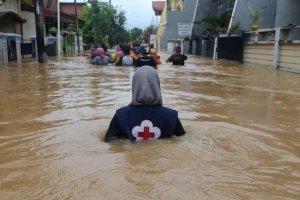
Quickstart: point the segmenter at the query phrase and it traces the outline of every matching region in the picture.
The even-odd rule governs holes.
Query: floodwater
[[[300,75],[254,66],[245,66],[234,63],[222,61],[215,62],[210,59],[190,56],[185,66],[160,65],[158,71],[161,81],[164,105],[179,111],[179,115],[187,135],[166,140],[146,141],[133,144],[127,141],[121,141],[111,144],[104,143],[102,139],[116,109],[128,104],[131,99],[131,82],[134,71],[132,67],[98,66],[88,65],[84,57],[50,58],[49,63],[44,65],[31,61],[20,63],[11,63],[0,68],[0,200],[54,199],[91,200],[107,199],[111,200],[148,199],[216,200],[223,199],[300,199]],[[161,54],[164,61],[167,55]]]

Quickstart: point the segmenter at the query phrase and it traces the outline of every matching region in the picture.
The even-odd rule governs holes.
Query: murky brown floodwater
[[[50,60],[48,65],[39,65],[35,62],[15,63],[0,67],[0,200],[14,199],[48,199],[85,199],[89,200],[108,199],[126,200],[133,199],[177,199],[192,200],[205,199],[300,199],[300,75],[272,70],[259,67],[248,67],[222,61],[214,62],[209,59],[190,57],[185,66],[176,67],[166,64],[161,65],[158,70],[161,81],[164,105],[178,110],[181,119],[187,133],[184,137],[133,144],[126,142],[107,144],[101,140],[116,109],[129,103],[131,99],[131,79],[135,69],[129,67],[95,66],[87,64],[84,58],[65,58],[61,60]],[[167,56],[162,55],[164,61]]]

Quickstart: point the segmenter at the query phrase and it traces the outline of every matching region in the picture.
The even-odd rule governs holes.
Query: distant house
[[[75,16],[75,6],[74,2],[61,2],[60,5],[60,11],[69,15],[71,15]],[[83,9],[86,4],[86,3],[77,2],[76,5],[77,15],[79,16],[83,10]]]
[[[34,0],[0,0],[0,45],[0,61],[6,62],[12,60],[20,60],[21,56],[36,55],[36,51],[37,51],[31,43],[36,37],[36,22],[35,15],[36,9],[34,5]],[[43,0],[45,23],[45,32],[49,37],[49,29],[55,30],[57,27],[57,0]],[[67,28],[69,24],[76,24],[76,17],[72,14],[68,14],[60,11],[60,15],[61,29]],[[48,47],[56,44],[53,44],[54,38],[51,38],[52,43],[50,46],[50,40],[48,37]],[[79,3],[78,7],[80,11],[84,3]],[[56,48],[54,46],[52,49],[53,55],[55,55]],[[75,49],[76,44],[68,44],[69,46],[72,45],[73,49]]]
[[[11,33],[22,34],[23,26],[23,25],[26,21],[27,20],[23,17],[22,16],[20,12],[20,0],[15,0],[3,1],[4,0],[0,1],[0,32],[7,33]]]
[[[155,16],[161,16],[162,14],[163,8],[164,10],[165,2],[163,1],[152,1],[152,7],[155,13]]]
[[[23,40],[29,40],[32,35],[36,35],[35,18],[35,9],[33,5],[33,0],[0,0],[0,32],[7,33],[14,33],[22,35]],[[57,25],[57,0],[44,0],[44,11],[46,27],[46,32],[50,28]],[[67,14],[65,11],[64,13],[62,5],[61,8],[61,20],[62,26],[77,22],[76,21],[75,18],[70,9]],[[78,10],[80,14],[82,8],[85,3],[78,3]]]

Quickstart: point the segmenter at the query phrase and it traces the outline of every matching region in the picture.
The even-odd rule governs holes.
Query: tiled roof
[[[164,7],[165,1],[152,1],[152,4],[153,10],[157,10],[162,11]]]

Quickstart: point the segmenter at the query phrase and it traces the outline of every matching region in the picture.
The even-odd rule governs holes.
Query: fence
[[[33,48],[32,44],[30,40],[23,40],[21,44],[21,55],[23,58],[28,57],[34,57],[33,54]]]
[[[23,42],[21,44],[21,54],[23,58],[30,57],[34,58],[35,56],[36,58],[36,50],[37,50],[35,45],[36,40],[23,40]],[[48,56],[56,56],[57,54],[57,49],[56,42],[55,42],[51,44],[47,44],[46,48]]]

